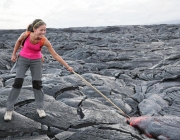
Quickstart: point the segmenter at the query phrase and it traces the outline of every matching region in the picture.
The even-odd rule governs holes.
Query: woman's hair
[[[34,32],[33,28],[37,29],[39,27],[43,25],[47,25],[46,24],[43,20],[39,19],[37,19],[32,22],[34,23],[29,24],[28,28],[27,26],[27,31]]]

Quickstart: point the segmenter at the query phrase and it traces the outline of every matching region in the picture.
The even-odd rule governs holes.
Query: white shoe
[[[4,116],[4,120],[6,121],[10,121],[12,119],[12,115],[13,111],[6,111],[5,115]]]
[[[38,114],[40,118],[46,117],[46,114],[44,110],[37,109]]]

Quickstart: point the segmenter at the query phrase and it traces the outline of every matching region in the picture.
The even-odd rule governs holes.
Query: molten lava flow
[[[127,122],[132,126],[140,129],[140,131],[146,135],[148,137],[152,138],[154,137],[150,134],[148,132],[147,134],[145,130],[141,130],[140,126],[139,125],[144,121],[148,120],[148,117],[147,116],[143,116],[141,117],[133,117],[129,119],[127,119]]]
[[[138,122],[139,124],[140,122],[145,120],[149,117],[146,116],[142,116],[144,117],[133,117],[127,120],[127,121],[130,125],[136,127],[134,126],[138,126]]]
[[[142,116],[140,117],[133,117],[129,119],[127,119],[127,123],[136,128],[137,128],[143,133],[147,136],[151,138],[154,138],[166,140],[180,140],[180,135],[179,131],[180,125],[180,118],[175,116],[152,116],[154,117],[148,116]]]

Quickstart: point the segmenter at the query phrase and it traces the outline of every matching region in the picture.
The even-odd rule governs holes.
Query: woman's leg
[[[42,88],[42,80],[41,82],[42,74],[42,61],[41,59],[37,59],[35,60],[31,60],[30,68],[32,77],[32,84],[35,98],[35,102],[36,102],[37,109],[42,110],[43,110],[44,104],[44,94]]]
[[[10,93],[9,94],[7,101],[7,106],[6,110],[8,111],[12,111],[14,110],[14,106],[15,102],[17,99],[19,95],[23,82],[25,74],[29,66],[28,67],[29,60],[25,58],[21,57],[19,57],[17,61],[18,61],[17,64],[16,78],[15,78],[13,86],[12,84],[12,89]]]

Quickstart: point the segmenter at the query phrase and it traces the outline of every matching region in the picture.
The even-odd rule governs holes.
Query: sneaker
[[[38,114],[40,118],[42,118],[46,117],[46,114],[44,110],[37,109]]]
[[[13,111],[6,111],[5,115],[4,116],[4,120],[6,121],[10,121],[12,119],[12,115]]]

